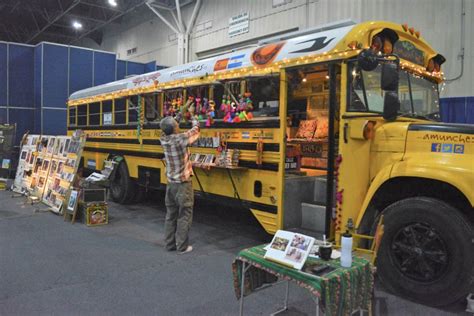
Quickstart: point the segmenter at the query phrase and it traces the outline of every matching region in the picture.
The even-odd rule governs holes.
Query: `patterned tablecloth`
[[[258,246],[240,251],[232,265],[233,272],[235,293],[238,299],[240,298],[240,289],[242,266],[242,261],[251,265],[245,276],[245,281],[244,296],[248,295],[266,283],[274,283],[279,278],[296,282],[297,285],[306,289],[313,295],[317,296],[320,300],[320,304],[326,315],[350,315],[352,311],[359,309],[370,310],[373,296],[373,279],[372,267],[369,261],[363,258],[353,256],[353,259],[351,268],[345,268],[341,267],[339,259],[326,261],[309,257],[306,262],[306,264],[321,262],[329,265],[335,269],[320,277],[308,275],[299,271],[268,260],[264,259],[265,252],[264,245]]]

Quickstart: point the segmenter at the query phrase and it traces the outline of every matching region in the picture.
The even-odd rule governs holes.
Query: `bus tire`
[[[471,223],[456,209],[443,201],[426,197],[416,197],[402,200],[389,206],[383,211],[384,219],[384,233],[377,256],[377,273],[385,288],[394,293],[427,305],[436,306],[444,306],[457,301],[466,296],[473,285],[474,261],[474,230]]]
[[[134,195],[135,188],[135,184],[129,175],[128,168],[125,162],[123,161],[119,163],[119,164],[115,173],[115,177],[111,183],[110,191],[111,195],[113,201],[121,204],[125,204],[129,203],[132,199]]]

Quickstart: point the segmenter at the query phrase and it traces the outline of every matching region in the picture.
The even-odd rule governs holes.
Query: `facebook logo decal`
[[[439,143],[432,143],[431,150],[433,152],[441,152],[441,144]]]

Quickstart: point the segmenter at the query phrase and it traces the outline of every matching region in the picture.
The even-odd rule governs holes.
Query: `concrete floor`
[[[62,218],[44,210],[34,211],[38,207],[26,204],[24,198],[11,198],[11,192],[0,191],[0,315],[237,315],[239,305],[233,291],[231,265],[234,257],[240,249],[269,241],[270,237],[261,229],[256,221],[247,213],[197,200],[191,238],[195,251],[181,256],[163,249],[162,235],[165,212],[161,194],[155,195],[155,201],[133,206],[109,205],[109,225],[97,227],[66,223]],[[467,315],[464,304],[455,305],[443,310],[419,305],[396,297],[387,293],[377,283],[375,302],[376,315]],[[267,315],[278,308],[284,293],[283,284],[245,298],[246,315]],[[307,292],[293,285],[290,289],[290,310],[284,315],[303,315],[314,314],[314,306]]]

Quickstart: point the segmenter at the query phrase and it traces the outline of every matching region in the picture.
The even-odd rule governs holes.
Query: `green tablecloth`
[[[335,260],[323,261],[319,259],[308,258],[306,263],[323,262],[336,269],[320,277],[306,275],[298,270],[264,259],[265,252],[264,245],[258,246],[240,251],[233,264],[234,287],[237,298],[240,298],[240,285],[241,281],[242,261],[251,265],[245,276],[245,281],[244,296],[248,295],[254,290],[266,283],[276,282],[278,278],[294,281],[297,285],[306,289],[313,295],[317,296],[320,300],[321,307],[325,311],[326,315],[350,315],[352,311],[359,309],[370,310],[373,293],[373,276],[371,263],[365,259],[354,256],[351,268],[344,268],[340,266],[340,259]]]

